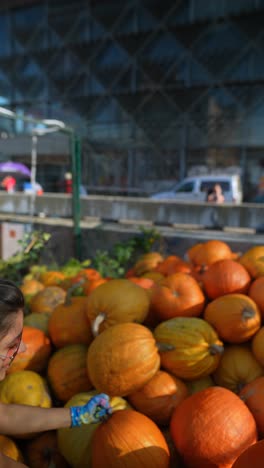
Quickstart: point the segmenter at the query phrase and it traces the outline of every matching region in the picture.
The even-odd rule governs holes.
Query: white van
[[[187,201],[206,201],[206,197],[208,189],[213,188],[215,184],[219,184],[221,187],[225,198],[225,202],[236,203],[241,203],[243,199],[240,175],[202,175],[200,176],[195,176],[186,178],[174,186],[169,191],[158,193],[151,195],[151,198],[159,200],[166,199],[171,199]]]

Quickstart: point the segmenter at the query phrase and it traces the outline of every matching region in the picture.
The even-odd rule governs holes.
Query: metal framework
[[[233,166],[239,167],[247,187],[255,184],[263,166],[264,65],[263,56],[264,34],[264,0],[134,0],[53,0],[25,1],[5,1],[0,13],[0,95],[5,97],[9,108],[41,118],[57,118],[72,124],[83,139],[83,182],[90,191],[123,191],[127,193],[147,192],[156,188],[159,180],[166,182],[184,177],[189,169],[198,166],[203,171],[206,165],[211,170]]]

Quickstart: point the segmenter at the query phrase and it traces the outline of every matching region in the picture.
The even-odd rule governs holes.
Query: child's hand
[[[97,423],[107,419],[107,416],[112,413],[112,409],[109,402],[109,396],[105,394],[98,394],[90,399],[85,405],[72,407],[70,408],[71,414],[71,418],[72,422],[71,427],[76,427],[86,424]]]

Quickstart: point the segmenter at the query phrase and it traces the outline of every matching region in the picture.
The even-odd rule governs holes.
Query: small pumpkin
[[[96,467],[119,468],[127,467],[148,468],[169,468],[170,455],[167,443],[162,433],[156,424],[146,416],[134,410],[126,409],[124,410],[115,412],[109,419],[98,426],[95,431],[93,436],[92,451],[92,466]]]
[[[33,406],[37,406],[45,408],[50,408],[52,404],[50,393],[46,381],[36,372],[28,370],[23,370],[7,375],[6,377],[0,384],[0,402],[8,404],[19,404]]]
[[[17,444],[12,438],[5,435],[0,435],[0,452],[7,456],[8,457],[18,462],[22,463],[24,462],[24,458],[20,449]]]
[[[213,327],[203,319],[191,317],[177,317],[161,323],[154,329],[154,336],[157,342],[160,352],[161,360],[161,365],[163,368],[177,377],[188,380],[204,377],[212,373],[218,366],[224,349],[223,345]]]
[[[47,372],[48,380],[55,396],[62,402],[66,402],[73,396],[78,393],[88,391],[93,387],[88,375],[86,366],[87,346],[80,344],[75,344],[66,346],[55,352],[52,356],[49,361]]]
[[[260,365],[264,367],[264,326],[262,326],[254,336],[251,342],[251,348],[254,356],[259,363]]]
[[[112,396],[125,396],[137,390],[149,381],[159,369],[160,365],[160,359],[157,346],[153,335],[149,329],[141,324],[129,323],[122,323],[113,326],[105,330],[93,340],[89,347],[87,357],[87,364],[88,374],[94,386],[97,390],[108,394]]]
[[[52,466],[58,468],[69,468],[68,464],[60,452],[58,448],[57,438],[56,431],[48,431],[37,435],[37,436],[30,440],[26,444],[25,451],[28,464],[29,464],[30,468],[51,468]]]
[[[32,299],[30,303],[30,311],[33,313],[47,313],[51,314],[56,306],[63,303],[65,301],[66,293],[61,287],[57,286],[49,286],[38,292]]]
[[[252,278],[256,278],[260,277],[264,275],[264,246],[256,246],[252,247],[248,250],[241,256],[239,260],[242,265],[246,268]]]
[[[250,349],[247,345],[231,345],[226,347],[223,354],[220,362],[216,370],[213,375],[214,380],[217,385],[224,387],[238,394],[244,386],[255,379],[263,375],[264,370],[257,361]]]
[[[240,343],[248,341],[259,329],[261,325],[261,316],[258,308],[254,301],[244,294],[229,294],[218,298],[209,303],[205,309],[204,315],[204,319],[215,328],[220,338],[230,343]]]
[[[239,394],[240,397],[245,403],[253,415],[257,425],[258,433],[262,439],[264,436],[264,377],[259,377],[247,384],[243,388]]]
[[[128,279],[115,279],[106,282],[95,289],[91,292],[87,299],[86,306],[86,312],[91,324],[94,336],[111,326],[121,322],[137,322],[142,323],[146,317],[149,309],[149,296],[145,290],[132,282]]]
[[[29,305],[32,298],[40,291],[44,289],[44,285],[39,281],[35,279],[31,279],[29,280],[25,280],[21,286],[20,285],[20,290],[21,290],[24,296],[26,305]]]
[[[218,387],[211,387],[194,394],[183,401],[174,409],[170,424],[170,431],[176,447],[188,467],[227,467],[231,468],[232,464],[240,454],[244,450],[257,441],[257,432],[255,420],[246,406],[237,395],[224,388]]]
[[[227,294],[238,293],[246,293],[249,287],[251,280],[250,276],[246,269],[242,265],[235,261],[231,259],[224,259],[213,263],[205,272],[203,276],[203,287],[205,291],[207,296],[211,299],[216,299],[216,298]]]
[[[45,287],[52,286],[60,286],[60,285],[65,279],[65,274],[59,271],[53,270],[55,271],[50,270],[42,273],[41,272],[40,279],[40,280]]]
[[[154,421],[157,425],[168,425],[173,410],[188,394],[188,390],[186,384],[179,379],[164,371],[160,370],[145,385],[135,392],[131,394],[129,394],[127,398],[131,405],[138,411],[144,414]]]
[[[57,433],[59,450],[72,468],[91,468],[91,452],[92,440],[95,430],[101,423],[96,424],[81,425],[81,427],[69,428],[63,428],[58,430]],[[91,398],[97,394],[96,390],[84,393],[80,393],[73,396],[64,406],[68,408],[72,406],[81,406],[87,403]],[[110,399],[110,404],[113,409],[113,411],[122,410],[130,406],[124,398],[114,397]]]
[[[215,385],[213,380],[211,376],[207,376],[201,378],[189,381],[187,381],[187,387],[190,395],[191,395],[207,388],[211,387]]]
[[[248,448],[241,453],[232,466],[232,468],[247,468],[251,467],[258,468],[263,468],[264,448],[264,440],[261,440],[250,446]]]
[[[45,370],[48,364],[49,359],[51,354],[51,346],[50,339],[46,336],[44,332],[36,328],[28,326],[24,326],[22,335],[22,339],[26,346],[25,351],[18,354],[15,359],[12,363],[8,370],[8,374],[16,372],[20,370],[28,369],[37,372],[41,372]]]
[[[186,273],[190,273],[191,269],[190,265],[179,257],[175,255],[171,255],[167,257],[164,260],[157,264],[157,265],[154,269],[154,271],[158,272],[166,276],[179,272]]]
[[[195,279],[191,276],[184,273],[176,273],[167,277],[153,287],[150,301],[150,308],[154,310],[157,317],[161,320],[167,320],[174,317],[196,317],[200,316],[204,309],[205,301],[205,297],[200,287]]]
[[[191,247],[187,251],[187,257],[193,265],[199,266],[206,265],[210,265],[214,263],[219,260],[226,259],[233,259],[237,257],[237,255],[233,253],[229,246],[226,242],[214,239],[201,243],[196,243]]]
[[[253,281],[250,286],[248,293],[249,297],[256,303],[260,311],[262,318],[263,322],[264,320],[264,292],[263,294],[264,288],[264,275],[263,275]]]
[[[50,314],[46,313],[38,314],[40,313],[30,313],[24,317],[24,325],[26,326],[30,326],[38,329],[45,333],[46,336],[48,336],[48,324],[50,316]]]
[[[162,261],[163,261],[163,256],[158,252],[149,252],[147,253],[142,255],[133,266],[133,272],[135,276],[142,276],[143,274],[152,270]]]

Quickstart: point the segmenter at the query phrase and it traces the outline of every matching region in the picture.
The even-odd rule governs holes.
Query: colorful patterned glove
[[[109,396],[105,394],[98,394],[90,399],[89,402],[82,406],[70,407],[71,417],[72,422],[71,427],[78,427],[85,424],[97,423],[107,419],[108,415],[109,415],[113,412],[109,403]]]

